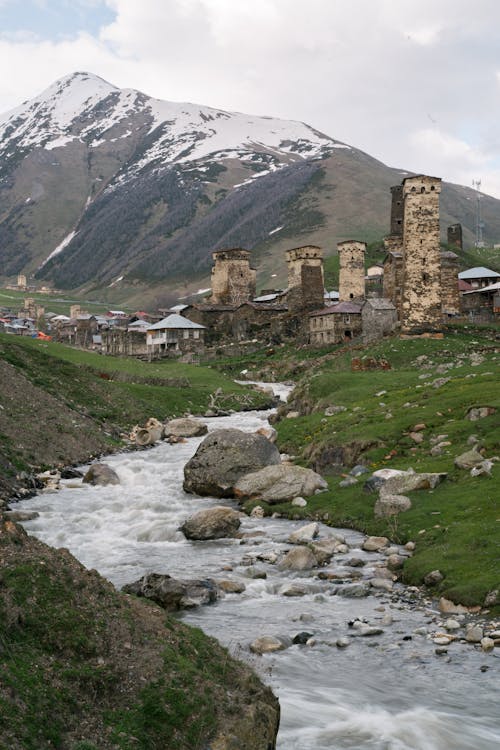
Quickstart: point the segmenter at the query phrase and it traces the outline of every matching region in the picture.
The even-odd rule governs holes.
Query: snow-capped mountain
[[[55,82],[45,91],[0,118],[0,276],[10,277],[21,271],[33,273],[62,287],[126,285],[156,282],[176,283],[188,276],[204,276],[210,265],[210,252],[220,246],[241,245],[254,250],[264,278],[280,264],[273,260],[285,247],[313,242],[334,247],[336,241],[367,230],[370,239],[387,231],[390,184],[401,181],[401,173],[388,168],[367,155],[300,122],[235,113],[193,104],[159,101],[133,89],[120,89],[90,73],[74,73]]]

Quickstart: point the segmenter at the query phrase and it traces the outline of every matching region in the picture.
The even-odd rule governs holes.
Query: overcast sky
[[[363,150],[392,167],[425,173],[470,186],[473,180],[482,180],[482,191],[500,197],[500,1],[494,0],[291,0],[0,0],[0,112],[8,110],[47,87],[57,78],[79,69],[92,72],[119,86],[136,88],[162,99],[200,103],[229,110],[301,120],[335,138]]]

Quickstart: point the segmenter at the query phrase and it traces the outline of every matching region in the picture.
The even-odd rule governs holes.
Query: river
[[[447,655],[437,656],[430,634],[439,630],[439,616],[397,583],[392,593],[375,589],[363,599],[340,596],[341,583],[317,579],[317,571],[283,572],[264,558],[289,548],[286,541],[291,531],[304,524],[282,519],[243,519],[242,532],[263,531],[262,535],[236,540],[188,542],[177,528],[191,512],[222,502],[184,494],[182,489],[183,467],[202,439],[192,439],[179,445],[163,443],[147,451],[120,453],[105,459],[120,475],[120,486],[94,487],[72,480],[64,481],[59,492],[39,495],[16,505],[16,509],[38,511],[39,517],[23,524],[29,532],[54,547],[67,547],[85,566],[96,569],[119,588],[151,571],[184,578],[209,577],[245,582],[243,594],[229,594],[212,605],[187,611],[181,615],[184,622],[198,626],[228,646],[233,654],[250,663],[278,695],[283,712],[277,750],[498,750],[500,746],[500,720],[499,699],[500,649],[486,655],[472,645],[452,644]],[[345,562],[355,556],[366,561],[360,570],[364,580],[372,578],[380,555],[359,550],[363,535],[343,530],[350,552],[336,556],[327,569],[350,574]],[[249,643],[260,635],[293,636],[305,630],[312,635],[315,645],[294,645],[277,653],[254,657],[249,650]],[[267,413],[247,412],[208,420],[210,430],[231,426],[251,432],[266,423]],[[381,628],[383,633],[369,637],[357,636],[358,630],[349,625],[356,618],[364,618],[369,625]],[[293,581],[305,588],[304,596],[284,597],[283,592]],[[252,563],[268,577],[249,578],[249,567]],[[337,639],[349,637],[350,644],[343,649],[336,646]],[[322,535],[333,532],[323,526]]]

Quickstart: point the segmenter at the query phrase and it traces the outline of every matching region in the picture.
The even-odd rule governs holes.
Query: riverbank
[[[295,457],[295,461],[319,471],[328,481],[329,490],[310,499],[303,509],[286,504],[265,506],[266,513],[276,512],[291,518],[320,518],[331,525],[357,529],[366,533],[387,536],[398,543],[417,542],[414,556],[404,566],[403,581],[421,586],[429,573],[438,569],[442,575],[429,592],[468,606],[488,607],[494,614],[500,613],[498,553],[498,535],[500,512],[500,465],[494,460],[500,453],[500,395],[498,387],[499,350],[491,331],[452,332],[442,341],[389,339],[360,352],[342,351],[317,353],[313,361],[309,352],[294,365],[303,370],[287,407],[281,407],[277,427],[279,449]],[[424,472],[446,473],[447,478],[434,489],[406,493],[413,504],[410,510],[388,518],[376,518],[375,505],[379,493],[365,491],[364,484],[371,472],[386,468]],[[475,476],[455,464],[456,458],[475,447],[483,459],[493,459],[487,470]],[[283,356],[279,362],[267,357],[246,366],[252,376],[281,368],[285,374],[293,370],[293,360]],[[362,464],[369,473],[357,478],[348,475],[356,464]],[[248,512],[257,503],[247,503]]]
[[[0,501],[13,496],[23,497],[36,489],[35,473],[46,469],[87,462],[90,458],[124,448],[123,435],[128,434],[135,423],[143,424],[150,416],[162,420],[187,413],[203,413],[207,410],[261,408],[269,405],[269,397],[233,382],[230,378],[210,368],[184,364],[170,360],[155,364],[124,358],[113,358],[56,344],[20,337],[0,335]]]

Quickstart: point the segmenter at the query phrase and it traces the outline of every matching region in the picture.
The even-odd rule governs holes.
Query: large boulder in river
[[[241,477],[234,486],[234,495],[239,498],[253,498],[272,504],[286,502],[298,497],[305,497],[313,495],[317,490],[327,489],[328,485],[320,475],[310,469],[290,464],[282,464],[269,466]]]
[[[97,463],[91,465],[83,477],[82,482],[100,486],[121,484],[119,478],[116,473],[109,465],[101,463]]]
[[[214,581],[210,579],[192,580],[175,579],[165,574],[150,573],[135,582],[126,585],[122,588],[124,592],[149,599],[169,611],[173,611],[213,603],[217,598],[217,587]]]
[[[201,436],[207,434],[208,430],[207,425],[199,420],[188,418],[178,418],[167,421],[164,425],[164,435],[166,438],[175,437],[187,438]]]
[[[234,536],[240,525],[240,513],[230,508],[222,506],[217,506],[199,511],[188,518],[180,528],[186,538],[194,540],[208,540]]]
[[[269,465],[279,464],[281,459],[278,449],[262,435],[248,433],[235,429],[222,429],[210,433],[199,446],[195,454],[184,467],[184,491],[204,495],[220,497],[230,497],[234,494],[233,489],[238,480],[243,476]]]

